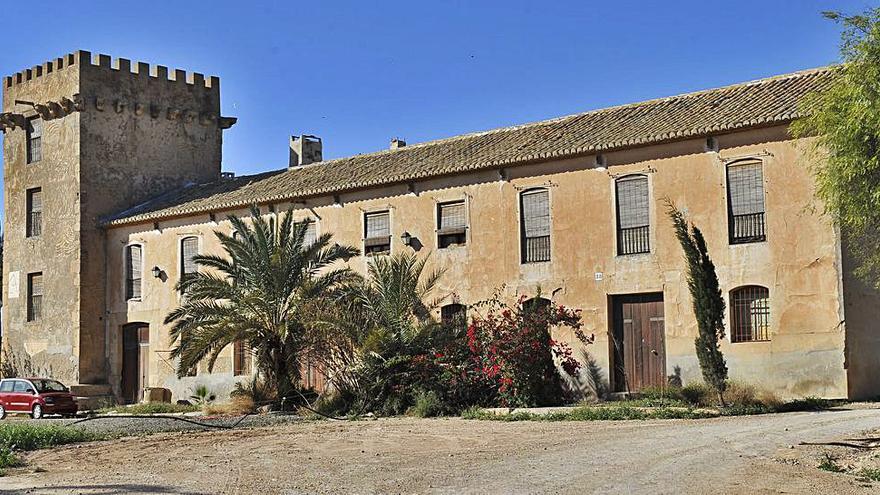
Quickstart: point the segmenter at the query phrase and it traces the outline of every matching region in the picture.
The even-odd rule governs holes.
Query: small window
[[[549,191],[545,189],[535,189],[521,193],[520,198],[521,230],[521,263],[545,262],[551,260],[550,229],[551,231],[550,218]]]
[[[140,299],[142,294],[142,253],[143,249],[141,245],[131,245],[126,247],[125,260],[126,279],[125,290],[126,300],[136,299]]]
[[[453,303],[441,307],[441,323],[446,326],[463,327],[467,327],[467,307],[461,304]]]
[[[3,380],[0,384],[0,392],[11,392],[13,389],[14,385],[14,381],[10,380]]]
[[[467,228],[465,201],[451,202],[438,204],[438,247],[442,249],[457,245],[466,245],[466,226]]]
[[[26,237],[36,237],[41,235],[42,227],[42,199],[41,188],[27,189],[26,198],[27,217],[26,220]]]
[[[193,258],[198,254],[198,246],[199,242],[198,238],[194,236],[186,237],[181,240],[181,257],[180,278],[182,280],[198,272],[197,266]]]
[[[745,342],[770,341],[769,321],[770,313],[769,292],[767,288],[759,286],[745,286],[732,291],[730,296],[731,316],[731,342]]]
[[[304,245],[308,246],[314,243],[317,239],[317,225],[314,220],[308,219],[304,238]]]
[[[31,384],[23,380],[16,380],[14,384],[13,392],[18,393],[22,393],[31,394],[36,393],[31,385]]]
[[[233,374],[236,376],[251,374],[251,351],[246,342],[237,340],[233,344]]]
[[[542,311],[549,307],[551,305],[551,301],[545,298],[540,297],[536,297],[523,301],[522,308],[525,313],[532,313]]]
[[[42,302],[43,292],[42,273],[40,272],[28,274],[27,281],[28,296],[27,305],[27,321],[36,321],[41,319],[42,313]]]
[[[42,120],[38,118],[33,118],[28,120],[27,132],[26,140],[27,138],[26,151],[28,164],[39,162],[42,157],[41,143],[42,135]]]
[[[650,252],[650,231],[648,178],[643,175],[634,175],[620,178],[616,180],[617,238],[618,255],[626,255]]]
[[[765,221],[764,184],[763,178],[762,162],[749,160],[733,163],[727,167],[729,232],[730,244],[761,242],[766,240]]]
[[[390,216],[388,210],[379,212],[365,213],[364,219],[365,223],[365,254],[370,255],[378,255],[390,253],[391,243]]]

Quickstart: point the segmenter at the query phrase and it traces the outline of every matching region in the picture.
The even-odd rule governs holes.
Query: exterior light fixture
[[[412,235],[408,232],[405,231],[401,236],[401,240],[404,245],[409,246],[411,245],[412,239]]]
[[[160,278],[162,274],[162,270],[157,266],[154,266],[151,271],[151,272],[155,279],[156,278]]]

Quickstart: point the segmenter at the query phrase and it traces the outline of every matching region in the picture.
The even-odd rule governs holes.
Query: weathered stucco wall
[[[512,301],[519,294],[534,295],[539,288],[557,302],[584,310],[585,329],[597,335],[596,343],[586,350],[600,363],[607,378],[609,358],[609,295],[662,291],[664,299],[668,375],[679,365],[685,382],[699,379],[700,374],[693,348],[696,327],[687,290],[682,255],[665,212],[664,198],[670,197],[705,233],[726,300],[733,288],[755,283],[770,288],[771,342],[722,344],[733,378],[760,384],[788,397],[811,395],[842,397],[847,395],[837,234],[827,220],[811,210],[812,184],[796,144],[789,140],[783,127],[719,136],[720,153],[705,152],[703,139],[606,154],[608,170],[596,169],[591,157],[509,168],[504,179],[495,171],[418,182],[412,194],[406,185],[340,195],[341,207],[328,197],[314,198],[296,206],[296,218],[317,218],[319,232],[333,232],[336,241],[363,248],[363,213],[390,208],[393,253],[409,249],[399,238],[405,230],[419,240],[432,265],[446,269],[438,292],[467,305],[486,299],[500,286]],[[212,377],[203,371],[181,382],[173,376],[174,364],[166,357],[170,346],[162,319],[178,302],[173,287],[179,276],[179,241],[188,234],[200,236],[202,252],[219,252],[213,230],[231,231],[223,211],[214,223],[207,214],[146,224],[115,227],[108,231],[108,302],[111,343],[111,384],[119,381],[122,324],[135,321],[151,324],[150,384],[170,387],[180,397],[198,383],[210,383],[227,390],[230,382],[231,352],[220,357],[221,370]],[[724,159],[754,155],[763,161],[766,193],[767,242],[732,246],[728,242]],[[614,177],[640,172],[649,176],[651,200],[651,254],[616,256]],[[552,262],[524,265],[520,263],[518,191],[535,186],[549,186],[552,222]],[[436,249],[436,203],[463,198],[468,204],[468,241],[465,247]],[[143,243],[145,275],[143,300],[126,302],[123,298],[123,248],[129,243]],[[368,261],[362,257],[349,260],[348,265],[363,273]],[[153,265],[164,270],[166,281],[147,275]],[[274,210],[283,212],[289,205],[277,204]],[[573,340],[564,330],[559,337]]]
[[[92,55],[82,50],[61,59],[63,68],[56,62],[51,72],[45,64],[38,76],[36,69],[4,81],[4,111],[36,115],[28,106],[13,104],[16,98],[42,104],[68,98],[76,101],[76,110],[60,118],[45,120],[41,162],[25,165],[25,132],[19,128],[7,133],[5,143],[4,294],[7,302],[3,325],[6,344],[29,354],[38,367],[51,367],[54,375],[68,383],[99,384],[108,382],[105,307],[106,239],[99,220],[103,216],[118,212],[187,183],[210,181],[219,177],[221,157],[221,127],[218,78],[208,78],[175,70],[170,81],[165,67],[138,64],[133,68],[128,60]],[[41,186],[44,204],[42,236],[25,240],[25,189]],[[44,274],[43,319],[25,323],[26,273],[38,271]],[[19,273],[20,298],[8,298],[9,273]]]

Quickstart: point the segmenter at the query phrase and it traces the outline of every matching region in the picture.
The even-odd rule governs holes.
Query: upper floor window
[[[27,189],[26,196],[26,206],[27,210],[26,227],[26,237],[35,237],[41,235],[42,228],[42,199],[41,188]]]
[[[246,342],[237,339],[233,344],[233,372],[234,376],[246,375],[251,373],[251,352],[249,347]]]
[[[438,210],[437,216],[438,224],[438,247],[442,249],[455,245],[462,245],[466,244],[466,209],[464,200],[437,204]]]
[[[730,164],[727,168],[729,235],[731,244],[758,242],[766,241],[765,222],[764,184],[763,178],[762,162],[758,160],[746,160]]]
[[[550,216],[549,193],[548,189],[533,189],[525,191],[520,194],[521,234],[521,262],[526,263],[550,261],[551,257],[550,244]]]
[[[28,120],[26,135],[27,142],[26,147],[27,163],[30,164],[40,161],[42,157],[41,143],[42,135],[42,120],[39,118],[33,118]]]
[[[390,217],[389,211],[384,211],[365,213],[364,219],[365,239],[365,255],[386,254],[390,252],[391,244]]]
[[[770,341],[769,325],[770,310],[769,297],[769,290],[761,286],[746,286],[731,291],[730,296],[731,318],[731,342]]]
[[[314,243],[317,239],[317,225],[315,221],[307,218],[306,222],[307,222],[305,235],[304,238],[304,245],[308,246]]]
[[[182,280],[198,272],[197,266],[193,258],[198,254],[199,242],[198,237],[192,236],[182,238],[180,248],[180,278]]]
[[[42,272],[37,272],[28,274],[27,279],[27,289],[28,293],[27,308],[27,321],[36,321],[41,319],[42,313],[42,301],[43,293]]]
[[[615,183],[617,219],[617,250],[619,255],[626,255],[650,252],[650,224],[648,178],[643,175],[632,175],[617,179]]]
[[[467,325],[467,307],[461,304],[453,303],[441,307],[441,321],[445,326],[466,327]]]
[[[143,249],[141,245],[131,245],[126,247],[125,254],[125,271],[126,275],[125,284],[125,296],[127,300],[136,299],[141,298],[142,292],[142,253]]]

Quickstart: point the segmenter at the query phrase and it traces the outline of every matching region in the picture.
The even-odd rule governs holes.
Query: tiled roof
[[[827,88],[835,71],[835,67],[824,67],[720,88],[603,109],[534,123],[470,134],[412,145],[396,149],[336,159],[292,170],[287,169],[186,187],[106,219],[109,225],[132,223],[247,206],[251,204],[286,201],[473,171],[575,156],[790,122],[799,116],[799,101],[808,93]]]

